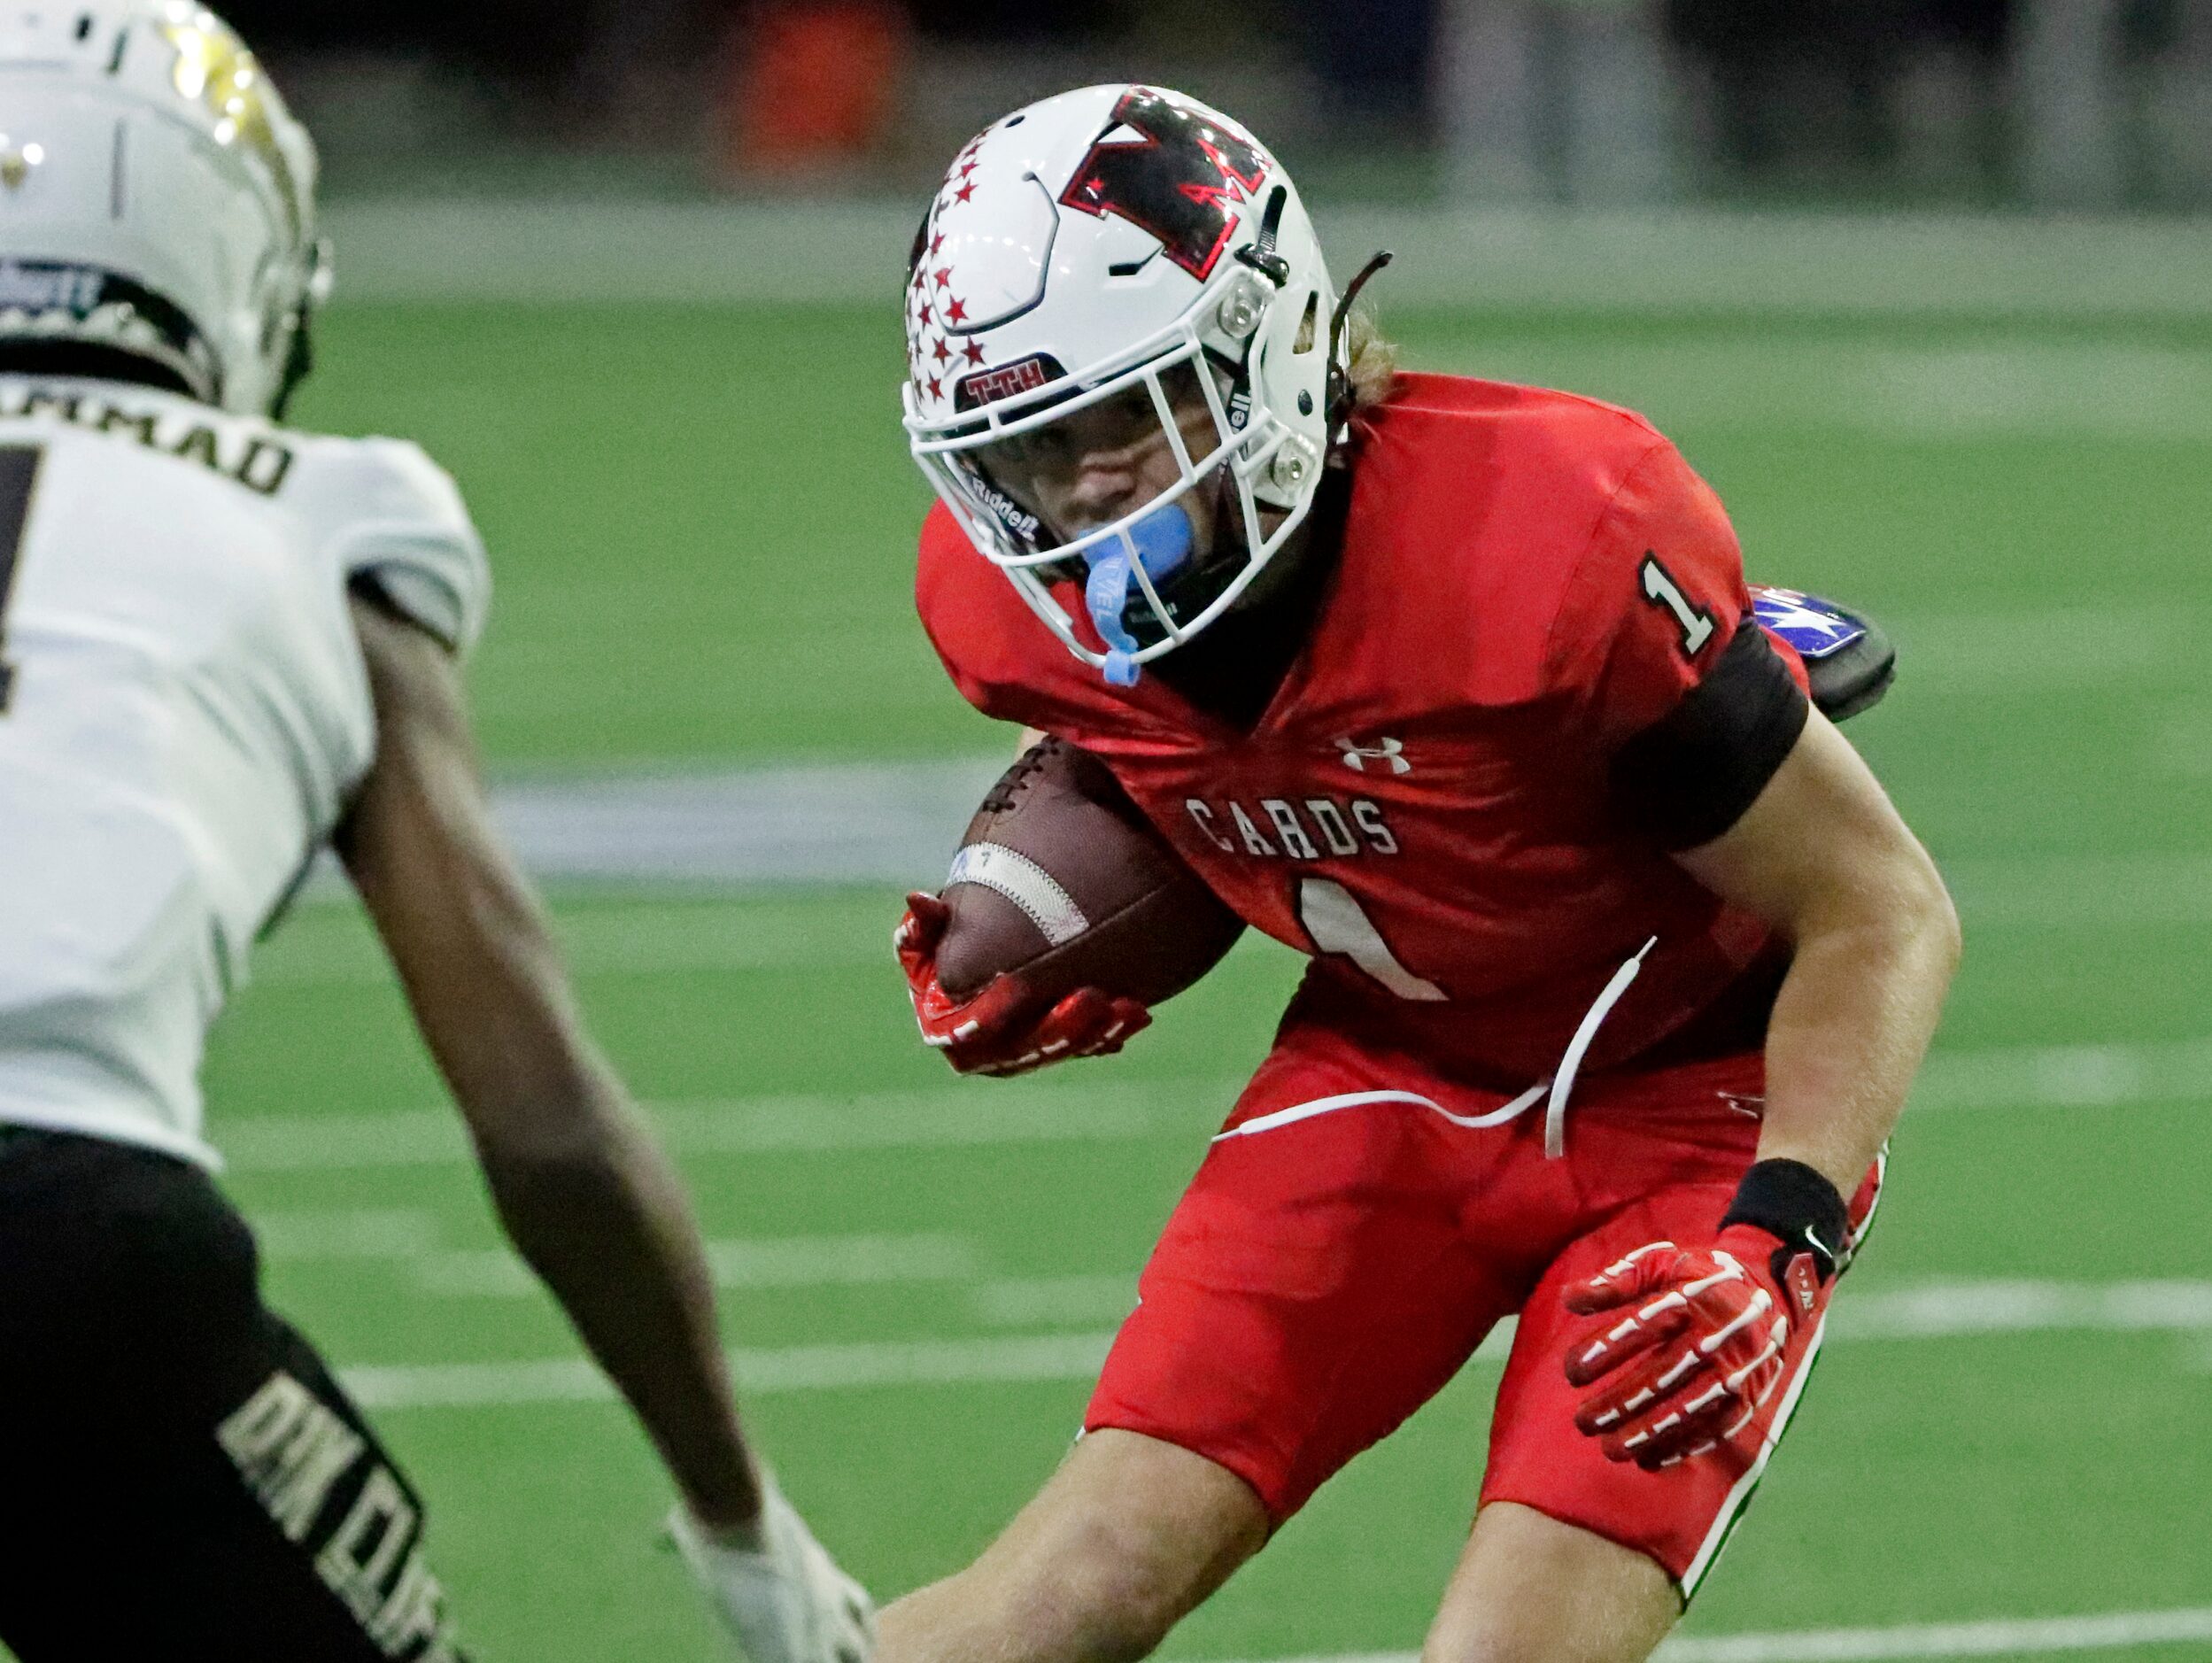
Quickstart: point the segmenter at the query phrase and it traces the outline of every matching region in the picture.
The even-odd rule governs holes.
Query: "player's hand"
[[[923,1038],[961,1072],[1009,1076],[1074,1057],[1111,1055],[1150,1023],[1149,1014],[1140,1002],[1091,988],[1077,989],[1039,1016],[1031,991],[1019,974],[1002,973],[964,1000],[955,1000],[939,984],[934,953],[950,917],[947,904],[934,895],[917,892],[908,896],[908,909],[893,933],[893,942]]]
[[[1566,1308],[1578,1314],[1622,1313],[1570,1351],[1565,1370],[1572,1385],[1599,1385],[1583,1399],[1575,1419],[1580,1431],[1600,1439],[1606,1458],[1655,1470],[1712,1451],[1750,1429],[1781,1383],[1793,1322],[1812,1319],[1826,1299],[1814,1256],[1803,1250],[1778,1265],[1783,1243],[1761,1227],[1738,1223],[1724,1229],[1706,1246],[1686,1248],[1662,1240],[1644,1246],[1566,1293]]]
[[[863,1589],[841,1571],[771,1481],[764,1487],[763,1511],[758,1529],[743,1541],[715,1534],[679,1505],[668,1522],[669,1535],[746,1663],[869,1663],[874,1645],[874,1606]]]

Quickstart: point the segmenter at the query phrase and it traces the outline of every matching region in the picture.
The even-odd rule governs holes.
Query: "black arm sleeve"
[[[1660,721],[1632,738],[1614,754],[1610,786],[1617,812],[1624,822],[1670,851],[1695,847],[1728,832],[1752,803],[1793,747],[1807,719],[1810,703],[1757,623],[1746,616],[1711,672]]]

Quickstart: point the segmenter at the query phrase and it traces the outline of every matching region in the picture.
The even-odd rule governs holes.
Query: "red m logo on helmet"
[[[1255,195],[1268,169],[1268,159],[1252,144],[1231,133],[1211,116],[1184,107],[1149,89],[1133,87],[1117,103],[1109,131],[1125,127],[1141,136],[1115,140],[1102,136],[1094,144],[1059,200],[1064,205],[1094,216],[1116,215],[1134,223],[1159,239],[1171,260],[1202,281],[1210,275],[1229,240],[1235,221],[1230,205]]]

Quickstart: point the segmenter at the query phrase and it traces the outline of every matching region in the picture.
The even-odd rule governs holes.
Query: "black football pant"
[[[261,1303],[256,1244],[244,1223],[199,1168],[159,1154],[100,1140],[0,1125],[0,1636],[24,1663],[321,1663],[460,1659],[420,1546],[423,1511],[414,1493],[307,1342]]]

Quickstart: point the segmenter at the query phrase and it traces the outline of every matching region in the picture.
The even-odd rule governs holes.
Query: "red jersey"
[[[1633,413],[1558,392],[1443,375],[1404,375],[1390,399],[1360,415],[1342,547],[1298,657],[1255,725],[1245,731],[1195,706],[1156,673],[1122,690],[1068,654],[939,506],[923,527],[917,596],[923,623],[963,695],[986,715],[1053,732],[1095,754],[1213,891],[1252,925],[1315,958],[1292,1012],[1472,1080],[1513,1091],[1549,1075],[1615,970],[1655,938],[1641,975],[1603,1025],[1585,1064],[1598,1071],[1644,1056],[1772,975],[1776,950],[1760,921],[1724,905],[1620,814],[1608,775],[1616,751],[1670,713],[1719,661],[1751,609],[1737,543],[1718,499],[1662,436]],[[1759,1043],[1737,1024],[1733,1049]]]

